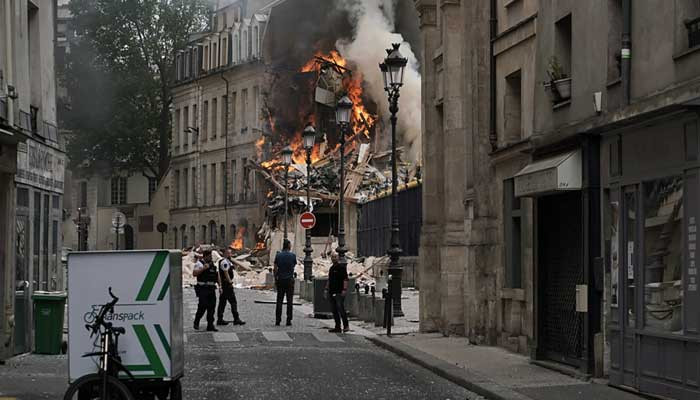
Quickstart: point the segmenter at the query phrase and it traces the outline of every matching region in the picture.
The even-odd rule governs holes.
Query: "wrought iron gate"
[[[538,202],[538,268],[540,286],[538,290],[540,302],[539,311],[539,345],[544,357],[556,361],[579,366],[582,356],[583,332],[583,314],[576,312],[576,285],[584,282],[583,252],[582,201],[579,191],[565,194],[541,197]]]

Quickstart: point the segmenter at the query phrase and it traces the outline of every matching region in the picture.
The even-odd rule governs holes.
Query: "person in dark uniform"
[[[233,325],[243,325],[246,323],[240,319],[237,307],[237,302],[233,285],[234,272],[232,263],[230,260],[231,256],[231,252],[229,248],[226,248],[223,252],[223,257],[219,262],[219,270],[221,286],[221,291],[217,313],[217,325],[228,325],[229,322],[224,320],[224,314],[227,302],[230,303],[233,320]]]
[[[194,329],[198,331],[200,320],[206,311],[207,331],[218,331],[214,325],[214,315],[216,304],[216,289],[219,282],[219,275],[217,269],[212,261],[212,257],[211,250],[205,250],[203,253],[203,261],[196,264],[192,274],[197,278],[197,282],[195,289],[198,299],[198,305],[194,322]]]
[[[344,304],[344,300],[347,293],[349,280],[346,267],[341,266],[338,262],[339,256],[335,252],[331,254],[332,265],[330,269],[326,288],[329,300],[331,304],[333,316],[335,321],[335,326],[330,332],[338,333],[350,331],[349,324],[347,315]],[[341,320],[342,319],[343,328],[341,332]]]
[[[282,251],[278,252],[275,258],[273,272],[275,279],[277,291],[276,306],[276,325],[279,326],[281,322],[282,312],[282,304],[285,296],[287,300],[287,315],[286,326],[292,326],[294,283],[294,269],[297,263],[296,256],[291,250],[291,242],[285,238],[283,243],[283,247]]]

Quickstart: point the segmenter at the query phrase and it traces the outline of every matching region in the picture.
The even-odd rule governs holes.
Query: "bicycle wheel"
[[[170,390],[170,400],[182,400],[182,388],[180,380],[179,379],[175,381],[171,384]]]
[[[102,377],[98,374],[90,374],[82,377],[71,384],[64,396],[64,400],[135,400],[129,389],[124,384],[114,377],[110,376],[107,377],[107,399],[101,399]]]

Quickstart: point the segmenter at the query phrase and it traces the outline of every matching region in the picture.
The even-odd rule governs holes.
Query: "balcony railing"
[[[688,31],[688,40],[689,48],[694,48],[692,47],[700,46],[700,17],[684,22]]]
[[[7,121],[8,119],[8,111],[7,104],[6,100],[4,100],[0,99],[0,120]]]
[[[25,111],[21,110],[19,110],[19,118],[17,123],[19,127],[23,130],[27,132],[31,132],[31,114]]]

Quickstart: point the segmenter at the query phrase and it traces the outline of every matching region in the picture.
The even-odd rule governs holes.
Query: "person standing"
[[[194,322],[194,329],[199,331],[199,323],[206,311],[207,327],[206,331],[218,331],[214,325],[214,313],[216,305],[216,289],[219,278],[218,272],[212,261],[212,257],[211,250],[205,250],[203,253],[203,262],[198,262],[193,271],[193,276],[197,277],[197,282],[195,289],[198,299],[198,305]]]
[[[291,250],[291,242],[285,238],[283,243],[283,247],[282,251],[278,252],[274,261],[274,265],[273,274],[275,278],[277,292],[276,305],[276,326],[280,326],[282,314],[282,304],[285,296],[287,300],[287,318],[286,326],[292,326],[294,283],[294,269],[297,263],[296,256]]]
[[[237,307],[237,302],[233,285],[234,271],[233,264],[230,260],[231,256],[231,252],[229,248],[225,248],[223,253],[223,257],[219,262],[219,271],[221,284],[221,288],[217,313],[217,325],[228,325],[229,322],[224,320],[224,314],[227,302],[230,304],[234,325],[243,325],[246,323],[240,319]]]
[[[331,254],[332,265],[330,269],[326,288],[329,300],[331,304],[332,311],[335,322],[335,326],[330,332],[338,333],[350,331],[349,324],[347,315],[344,304],[344,300],[347,293],[349,280],[346,267],[342,266],[338,263],[339,256],[335,252]],[[343,328],[341,332],[341,321],[342,319]]]

